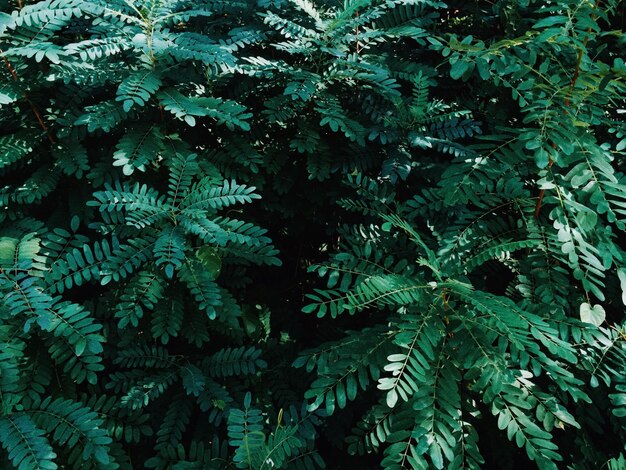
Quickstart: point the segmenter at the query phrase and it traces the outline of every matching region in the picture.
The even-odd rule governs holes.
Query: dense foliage
[[[626,81],[625,2],[577,0],[139,0],[9,0],[0,6],[0,366],[0,467],[23,469],[381,468],[625,468],[626,418]]]

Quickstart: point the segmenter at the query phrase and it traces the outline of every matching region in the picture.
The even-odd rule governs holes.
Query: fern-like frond
[[[175,90],[169,89],[161,91],[157,95],[159,101],[166,111],[168,111],[175,115],[178,119],[182,119],[189,125],[193,127],[196,123],[195,117],[203,117],[207,116],[216,120],[218,124],[225,124],[229,129],[233,130],[237,127],[245,131],[250,129],[247,119],[251,117],[250,113],[246,113],[246,108],[236,102],[213,97],[187,97]]]
[[[54,442],[60,445],[80,449],[78,453],[81,458],[73,461],[74,466],[84,461],[94,458],[98,463],[106,465],[111,461],[108,451],[108,445],[113,441],[101,427],[103,422],[94,411],[84,407],[81,403],[70,400],[57,399],[53,400],[49,396],[34,410],[28,411],[35,423],[50,434]]]
[[[14,467],[20,470],[40,469],[49,470],[56,470],[58,467],[55,461],[56,456],[45,436],[45,432],[38,428],[30,418],[24,413],[14,415],[4,416],[0,418],[0,441],[7,452]]]

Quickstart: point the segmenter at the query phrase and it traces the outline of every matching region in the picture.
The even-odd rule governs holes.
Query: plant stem
[[[578,79],[579,78],[580,68],[584,52],[589,40],[589,35],[592,30],[591,26],[586,29],[587,34],[584,39],[582,47],[580,48],[578,52],[576,64],[570,85],[567,97],[566,98],[564,104],[566,108],[570,106],[570,99]],[[543,199],[545,193],[545,189],[542,189],[539,194],[534,213],[536,219],[539,217]],[[594,6],[594,9],[598,8],[600,4],[600,0],[597,0]],[[548,167],[549,169],[553,164],[553,160],[550,156]],[[556,149],[556,144],[552,142],[552,147]],[[595,19],[595,15],[592,15],[592,19]]]

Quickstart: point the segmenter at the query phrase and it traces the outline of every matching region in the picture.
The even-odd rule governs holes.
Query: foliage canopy
[[[625,3],[617,1],[545,0],[448,1],[414,0],[10,0],[0,6],[0,180],[0,467],[20,469],[182,469],[451,468],[624,468],[626,435],[626,76]]]

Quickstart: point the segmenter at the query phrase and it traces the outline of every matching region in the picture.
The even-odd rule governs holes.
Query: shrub
[[[17,0],[0,12],[0,178],[0,291],[0,463],[7,468],[173,468],[434,468],[528,467],[530,461],[539,468],[621,468],[626,437],[625,257],[626,195],[623,156],[626,148],[623,2],[553,1],[440,2],[435,0],[174,0],[46,0],[36,3]]]

